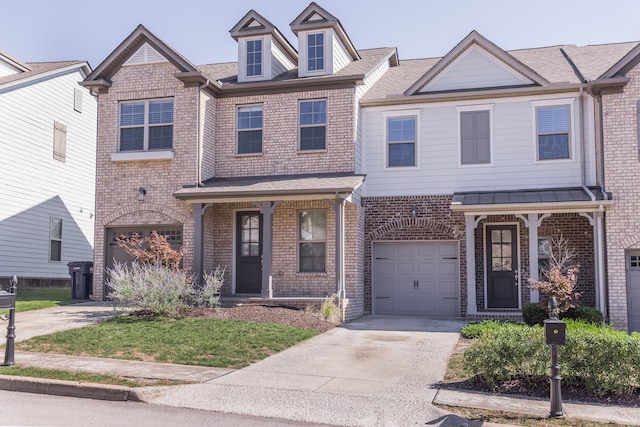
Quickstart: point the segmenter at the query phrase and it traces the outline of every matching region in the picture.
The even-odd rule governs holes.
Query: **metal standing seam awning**
[[[251,202],[258,208],[263,216],[263,233],[262,240],[264,249],[263,258],[262,291],[260,295],[264,298],[272,298],[272,269],[271,256],[273,212],[282,201],[295,200],[323,200],[331,204],[336,216],[336,291],[341,298],[346,298],[345,281],[345,271],[344,204],[363,183],[366,175],[348,173],[326,173],[318,174],[283,175],[230,178],[212,178],[199,186],[185,187],[175,192],[173,196],[192,205],[194,217],[194,272],[202,278],[204,259],[204,212],[214,203]]]
[[[604,280],[604,241],[603,212],[606,207],[612,205],[611,195],[605,192],[599,187],[569,187],[569,188],[468,192],[454,193],[450,207],[452,211],[464,212],[466,224],[466,241],[467,265],[475,265],[475,252],[474,231],[480,221],[490,215],[514,215],[525,223],[529,232],[529,266],[530,276],[537,279],[538,265],[537,249],[538,229],[544,219],[554,213],[576,213],[586,218],[594,229],[594,253],[596,277],[596,306],[606,315]],[[467,314],[477,314],[476,297],[476,280],[475,269],[471,268],[467,270]],[[531,302],[538,302],[538,292],[531,291]]]

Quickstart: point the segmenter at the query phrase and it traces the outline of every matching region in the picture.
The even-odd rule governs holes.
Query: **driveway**
[[[319,423],[353,426],[400,426],[448,423],[454,421],[447,413],[431,406],[438,384],[444,376],[448,359],[456,344],[463,321],[434,319],[419,317],[366,316],[344,326],[315,337],[248,367],[204,383],[167,388],[149,388],[140,394],[145,401],[158,404]]]

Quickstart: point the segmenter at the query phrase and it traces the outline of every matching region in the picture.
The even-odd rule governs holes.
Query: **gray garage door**
[[[377,315],[419,315],[441,317],[458,317],[459,313],[458,242],[380,242],[373,245],[373,312]]]
[[[629,331],[640,331],[640,251],[635,251],[627,254],[627,287],[628,309]]]

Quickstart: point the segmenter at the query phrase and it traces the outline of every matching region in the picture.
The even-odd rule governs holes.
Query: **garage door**
[[[373,245],[373,312],[377,315],[419,315],[441,317],[459,317],[458,272],[458,242],[380,242]]]
[[[179,226],[143,226],[141,227],[134,227],[107,229],[106,234],[109,239],[109,244],[107,250],[107,262],[109,267],[112,268],[115,262],[124,263],[130,263],[134,258],[127,253],[117,244],[116,239],[122,236],[131,236],[135,233],[142,237],[150,236],[152,231],[157,231],[158,234],[166,236],[173,250],[179,250],[182,246],[182,228]]]
[[[627,255],[627,291],[628,311],[629,331],[640,331],[640,252],[632,252]]]

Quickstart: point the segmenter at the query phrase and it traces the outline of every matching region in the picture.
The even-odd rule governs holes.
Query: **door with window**
[[[237,212],[236,217],[236,269],[235,273],[236,281],[236,294],[260,294],[262,287],[262,243],[261,239],[262,231],[262,217],[260,213],[256,212]]]
[[[517,227],[514,225],[488,225],[486,229],[487,279],[487,304],[488,308],[497,308],[506,309],[519,307],[518,298],[519,298],[518,263],[517,254],[518,250],[517,233]]]

